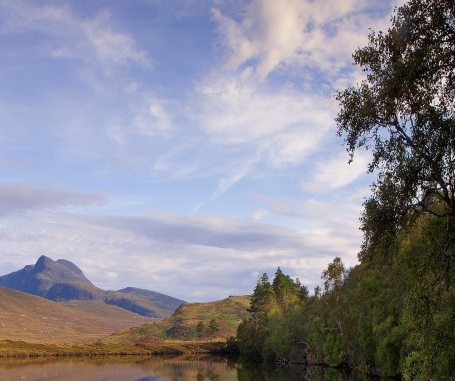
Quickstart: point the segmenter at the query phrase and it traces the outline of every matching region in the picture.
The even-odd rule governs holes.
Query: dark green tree
[[[283,273],[279,266],[272,283],[272,287],[276,303],[272,304],[267,317],[267,336],[263,348],[262,357],[269,361],[290,361],[296,359],[300,350],[299,343],[304,335],[303,330],[303,325],[301,319],[301,309],[308,296],[308,292],[306,287],[302,286],[299,280],[294,281],[291,277]]]
[[[410,353],[405,362],[405,379],[410,380],[416,375],[415,379],[422,380],[434,379],[443,380],[452,380],[455,373],[455,351],[453,345],[455,338],[455,226],[454,219],[447,220],[430,216],[424,216],[408,231],[402,233],[399,248],[400,262],[405,270],[404,275],[406,283],[406,293],[403,323],[408,330],[408,338],[407,342],[410,349]]]
[[[297,305],[308,296],[308,292],[305,286],[301,285],[299,280],[294,281],[290,276],[284,274],[280,267],[278,267],[272,284],[272,288],[277,302],[280,308],[285,312],[291,309],[296,305]]]
[[[264,273],[258,280],[257,284],[253,293],[248,311],[251,313],[253,318],[258,321],[266,315],[275,299],[275,295],[267,273]]]
[[[262,351],[267,335],[268,314],[276,303],[274,292],[269,280],[268,276],[265,272],[258,280],[250,302],[250,306],[248,310],[251,314],[249,318],[244,320],[239,326],[237,332],[237,336],[240,353],[251,360],[261,361],[262,357]]]

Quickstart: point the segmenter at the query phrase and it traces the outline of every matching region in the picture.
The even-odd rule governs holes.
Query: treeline
[[[455,101],[455,2],[451,0],[410,0],[396,8],[387,31],[370,32],[367,45],[353,53],[354,63],[365,73],[365,78],[358,84],[335,94],[340,107],[336,119],[338,136],[343,137],[351,161],[366,149],[372,154],[367,170],[377,176],[371,187],[371,196],[365,201],[360,226],[364,236],[359,256],[360,265],[346,270],[338,257],[322,272],[323,284],[312,297],[304,296],[300,286],[278,271],[271,285],[264,275],[255,289],[251,306],[251,317],[242,323],[238,331],[238,341],[241,352],[250,358],[278,361],[303,361],[321,363],[333,366],[358,366],[390,376],[402,375],[405,380],[421,381],[436,380],[454,380],[455,374]]]
[[[452,220],[425,216],[408,229],[403,229],[386,256],[365,255],[360,264],[350,269],[345,268],[340,258],[335,258],[322,273],[322,283],[310,297],[306,288],[278,269],[271,283],[266,273],[259,279],[251,300],[250,317],[242,322],[238,329],[237,342],[241,354],[251,360],[261,361],[323,364],[334,367],[351,367],[362,368],[369,372],[389,376],[405,375],[406,379],[427,379],[450,380],[455,373],[455,293],[454,281],[455,277],[453,254],[455,247],[455,227]],[[418,375],[430,375],[435,378],[425,378]]]
[[[336,93],[340,108],[336,118],[338,136],[343,137],[351,162],[358,151],[370,150],[371,154],[368,171],[377,175],[360,219],[363,241],[359,254],[360,264],[352,269],[345,269],[341,260],[336,257],[322,273],[322,286],[310,297],[305,288],[278,270],[271,284],[266,274],[260,279],[254,291],[250,309],[251,316],[239,326],[237,340],[241,353],[252,359],[272,361],[310,362],[330,365],[359,367],[388,376],[402,375],[405,381],[451,380],[455,378],[455,75],[455,2],[451,0],[409,0],[403,5],[396,8],[387,32],[371,31],[366,46],[355,51],[353,55],[354,63],[365,72],[365,78],[357,85]]]

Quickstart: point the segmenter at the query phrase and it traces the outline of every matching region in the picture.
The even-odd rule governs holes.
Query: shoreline
[[[65,357],[87,357],[110,356],[147,356],[170,355],[188,355],[219,354],[223,353],[226,341],[188,341],[166,340],[155,342],[127,343],[98,341],[86,343],[36,343],[5,339],[0,341],[0,358],[10,358]]]

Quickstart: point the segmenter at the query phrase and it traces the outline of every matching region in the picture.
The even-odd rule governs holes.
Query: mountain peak
[[[4,286],[43,297],[52,298],[56,291],[52,289],[58,286],[60,290],[63,285],[75,285],[82,286],[86,289],[91,288],[95,289],[91,282],[87,279],[79,268],[71,262],[64,260],[55,261],[45,255],[41,255],[35,264],[26,266],[21,270],[0,277],[0,286]]]
[[[71,262],[67,260],[61,259],[55,261],[48,257],[43,255],[38,259],[32,271],[36,274],[41,273],[47,278],[54,283],[66,282],[70,282],[81,283],[92,285],[90,281],[85,277],[83,273],[76,265]]]
[[[37,261],[34,267],[35,270],[38,271],[42,271],[51,266],[54,261],[48,257],[44,256],[46,255],[41,255]]]

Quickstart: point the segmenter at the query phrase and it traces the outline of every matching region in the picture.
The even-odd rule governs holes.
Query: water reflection
[[[246,364],[243,364],[238,367],[238,372],[236,381],[365,381],[369,379],[364,375],[360,375],[356,373],[345,370],[344,371],[316,366],[312,367],[293,366],[277,367],[273,367],[265,365],[259,366],[254,366]]]
[[[169,358],[156,357],[150,358],[65,359],[53,360],[38,359],[32,360],[0,360],[0,380],[5,381],[25,380],[30,381],[167,381],[346,381],[358,381],[363,379],[350,375],[341,373],[337,371],[320,368],[285,367],[275,368],[242,364],[220,358],[191,358]]]

